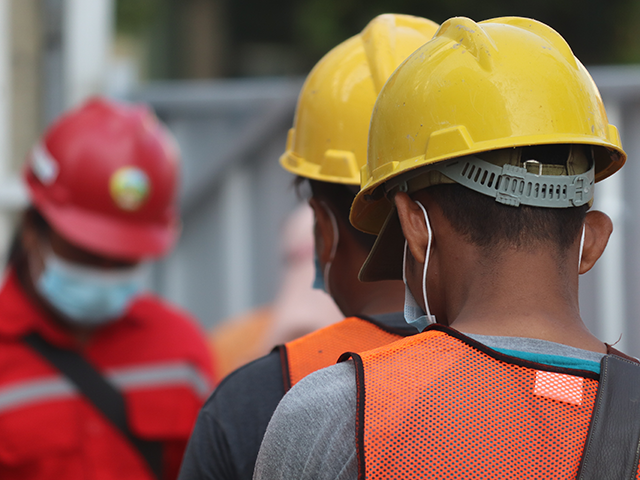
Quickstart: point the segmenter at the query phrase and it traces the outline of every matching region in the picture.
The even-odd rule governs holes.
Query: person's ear
[[[394,198],[403,233],[410,251],[414,259],[419,263],[424,263],[429,237],[428,230],[425,221],[424,213],[418,204],[413,200],[404,192],[398,192]]]
[[[313,197],[309,200],[309,204],[313,210],[315,218],[314,234],[317,253],[320,261],[323,265],[331,261],[331,254],[333,246],[334,236],[334,226],[330,214],[327,210],[330,207],[325,203]]]
[[[585,222],[585,237],[583,251],[579,269],[579,274],[583,274],[587,272],[592,268],[603,253],[613,230],[613,225],[611,220],[605,213],[598,211],[590,211],[586,213]]]

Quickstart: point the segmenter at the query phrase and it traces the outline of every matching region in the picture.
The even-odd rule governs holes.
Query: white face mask
[[[63,259],[50,250],[44,255],[44,269],[34,283],[37,290],[48,302],[71,322],[79,326],[96,327],[117,319],[123,316],[135,297],[140,294],[143,284],[143,265],[111,271],[76,264]]]
[[[426,312],[419,306],[407,284],[406,276],[407,243],[405,239],[403,262],[403,281],[405,285],[405,293],[404,316],[406,322],[416,328],[420,331],[424,330],[427,326],[436,322],[435,316],[431,314],[427,298],[426,280],[427,276],[428,263],[430,255],[433,235],[432,231],[426,210],[420,202],[416,202],[423,212],[429,237],[425,257],[422,279],[422,289],[423,299],[426,310]]]

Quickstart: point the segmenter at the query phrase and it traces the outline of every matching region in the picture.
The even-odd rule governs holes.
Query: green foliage
[[[381,13],[402,13],[426,17],[438,23],[455,16],[467,16],[477,21],[502,16],[523,16],[537,19],[553,27],[568,41],[577,57],[585,64],[640,63],[640,0],[373,0],[117,0],[117,27],[119,32],[144,38],[150,46],[151,78],[183,78],[181,59],[187,56],[186,49],[191,48],[185,40],[189,26],[184,20],[183,12],[189,8],[190,3],[203,1],[216,2],[224,19],[226,36],[224,43],[226,51],[224,71],[232,75],[242,75],[243,56],[247,45],[268,44],[271,48],[281,46],[283,52],[294,52],[297,73],[304,74],[328,51],[339,43],[361,31],[372,18]]]
[[[640,0],[626,0],[618,4],[615,8],[615,14],[616,22],[609,34],[613,37],[615,46],[615,52],[614,61],[622,63],[640,63],[640,27]]]
[[[429,0],[370,0],[366,2],[355,0],[298,0],[295,18],[297,40],[311,54],[316,56],[327,51],[338,43],[361,30],[371,18],[382,13],[403,13],[426,17],[440,23],[453,16],[467,16],[477,21],[502,16],[522,16],[534,18],[548,24],[560,32],[567,40],[583,63],[591,64],[625,62],[640,62],[640,11],[640,0],[551,0]]]
[[[116,25],[118,32],[135,35],[145,33],[155,23],[162,8],[163,4],[162,0],[116,0]]]

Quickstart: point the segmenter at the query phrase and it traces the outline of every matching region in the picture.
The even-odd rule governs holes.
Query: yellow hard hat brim
[[[364,184],[361,190],[357,195],[351,209],[350,220],[353,226],[365,232],[377,235],[391,208],[391,202],[384,196],[375,200],[371,199],[372,193],[389,179],[399,174],[458,157],[507,148],[512,148],[535,145],[548,145],[556,143],[568,144],[591,145],[595,147],[604,147],[595,150],[596,183],[610,176],[623,166],[627,158],[626,153],[620,148],[619,135],[615,126],[609,124],[609,132],[616,141],[608,142],[599,138],[583,136],[564,136],[560,142],[555,138],[545,138],[541,136],[531,136],[527,138],[503,139],[482,145],[470,142],[465,145],[469,148],[461,149],[462,155],[451,156],[447,155],[433,155],[430,159],[428,154],[385,165],[387,172],[368,172],[366,165],[361,172]],[[368,183],[365,178],[369,179]]]

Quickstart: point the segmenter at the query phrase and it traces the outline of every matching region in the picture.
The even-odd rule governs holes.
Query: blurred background
[[[285,218],[298,204],[291,177],[277,165],[292,121],[297,95],[307,72],[329,49],[362,29],[375,15],[387,12],[421,15],[438,22],[460,14],[477,20],[506,15],[530,16],[557,28],[592,73],[606,103],[610,122],[618,126],[629,159],[624,171],[596,187],[596,206],[612,216],[616,230],[603,260],[582,279],[582,314],[592,331],[606,341],[631,354],[640,355],[640,242],[640,67],[640,0],[540,0],[536,1],[492,0],[477,1],[357,0],[0,0],[0,250],[5,251],[16,216],[27,200],[18,180],[20,164],[45,126],[61,112],[95,93],[150,104],[175,133],[182,149],[184,165],[182,198],[183,236],[173,255],[153,268],[148,285],[193,313],[207,329],[228,317],[273,301],[284,273],[280,237]]]

